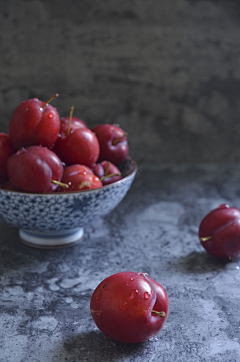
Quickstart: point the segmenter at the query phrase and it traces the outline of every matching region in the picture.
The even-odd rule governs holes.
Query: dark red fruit
[[[8,134],[4,133],[0,133],[0,184],[8,180],[7,167],[7,161],[10,156],[16,152],[16,151],[11,144],[9,138]]]
[[[58,95],[52,97],[46,102],[43,102],[36,98],[31,99],[21,102],[19,106],[15,109],[11,117],[9,127],[9,138],[12,145],[16,150],[20,149],[22,147],[27,147],[33,145],[42,145],[40,146],[51,148],[57,139],[60,127],[60,118],[56,108],[47,103]]]
[[[76,129],[81,128],[88,128],[84,121],[76,117],[72,116],[74,109],[73,105],[70,110],[70,113],[68,117],[62,117],[60,120],[60,130],[59,132],[57,142],[58,140],[58,147],[60,143],[60,142],[65,142],[65,140],[69,134],[74,132]],[[64,147],[64,143],[63,144]]]
[[[113,183],[120,180],[122,178],[120,170],[112,163],[108,161],[103,161],[100,163],[96,163],[98,164],[93,165],[92,169],[95,174],[99,177],[102,182],[103,185],[105,185]]]
[[[72,106],[70,110],[70,113],[68,117],[61,117],[60,122],[60,138],[62,133],[64,135],[68,134],[77,128],[88,128],[84,121],[78,118],[73,116],[74,107]]]
[[[68,135],[63,132],[59,136],[53,149],[54,151],[66,165],[82,164],[87,166],[92,167],[94,163],[98,160],[100,150],[98,140],[96,136],[90,129],[86,128],[76,128],[71,131]]]
[[[30,146],[30,147],[19,150],[8,159],[7,165],[7,169],[10,181],[21,191],[39,193],[46,193],[53,192],[57,188],[59,183],[61,180],[63,172],[63,165],[57,155],[46,147],[36,146]]]
[[[100,146],[100,151],[99,162],[106,160],[111,162],[116,165],[118,165],[123,162],[126,158],[128,154],[129,149],[127,141],[127,136],[126,132],[116,125],[112,124],[102,124],[94,127],[92,130],[96,135],[98,139]]]
[[[230,260],[240,256],[240,210],[231,206],[224,204],[213,210],[208,214],[207,214],[201,222],[199,228],[199,238],[202,245],[206,250],[210,254],[216,257]]]
[[[6,182],[2,184],[0,188],[5,190],[12,191],[21,191],[9,180],[6,181]]]
[[[91,312],[93,319],[97,326],[107,337],[120,342],[129,343],[137,343],[142,342],[156,335],[162,328],[167,319],[169,310],[169,302],[167,294],[163,287],[159,283],[152,279],[145,273],[137,273],[128,271],[118,273],[110,276],[102,281],[95,290],[91,298],[90,305]]]
[[[95,175],[91,169],[84,165],[77,164],[65,167],[63,174],[62,181],[62,183],[67,184],[68,188],[65,189],[59,188],[58,191],[66,192],[77,191],[89,190],[98,188],[102,187],[102,183],[99,178]]]

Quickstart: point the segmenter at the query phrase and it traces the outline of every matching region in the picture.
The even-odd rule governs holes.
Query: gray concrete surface
[[[0,131],[8,132],[8,123],[14,108],[22,101],[35,96],[45,101],[57,91],[60,95],[52,104],[57,107],[61,116],[67,115],[71,106],[75,106],[75,115],[81,118],[91,127],[100,123],[117,123],[128,132],[130,153],[138,162],[139,170],[131,190],[116,210],[103,219],[87,227],[83,242],[73,247],[55,251],[34,249],[21,244],[16,228],[0,223],[0,362],[185,362],[240,362],[240,317],[239,312],[240,260],[227,263],[211,258],[202,248],[197,237],[198,224],[207,212],[225,201],[240,208],[240,141],[240,6],[238,0],[147,0],[80,0],[21,0],[0,1]],[[107,339],[97,330],[91,318],[89,304],[93,290],[103,278],[122,270],[144,271],[167,287],[170,303],[170,315],[165,327],[156,338],[138,345],[123,345]]]
[[[240,358],[240,318],[239,309],[240,287],[240,259],[229,262],[220,261],[207,254],[199,243],[197,234],[200,221],[210,210],[226,202],[233,206],[240,207],[239,190],[240,167],[220,166],[165,166],[157,167],[141,166],[132,187],[126,197],[114,211],[106,217],[85,228],[85,237],[78,245],[60,250],[39,250],[23,245],[18,238],[18,231],[14,228],[0,223],[0,338],[0,362],[141,362],[145,361],[158,362],[238,362]],[[114,273],[127,270],[146,272],[166,287],[170,302],[170,312],[169,317],[162,331],[154,338],[141,344],[133,345],[121,344],[106,338],[96,327],[91,317],[89,303],[94,289],[104,278]]]

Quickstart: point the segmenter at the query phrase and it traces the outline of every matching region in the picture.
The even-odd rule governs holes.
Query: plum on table
[[[203,219],[200,224],[199,229],[199,237],[201,244],[206,250],[210,254],[218,258],[226,259],[231,260],[239,256],[240,256],[240,210],[234,207],[231,207],[227,204],[222,204],[217,208],[209,212]]]
[[[156,281],[149,277],[147,273],[139,273],[127,271],[113,274],[102,281],[93,292],[90,303],[90,308],[93,319],[99,329],[104,333],[106,337],[124,343],[138,343],[149,339],[159,333],[166,321],[169,313],[169,301],[168,296],[164,288]]]

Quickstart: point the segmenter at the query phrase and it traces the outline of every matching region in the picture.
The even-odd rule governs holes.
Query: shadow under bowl
[[[42,194],[19,192],[0,189],[0,219],[9,224],[19,228],[19,235],[21,240],[26,244],[34,247],[43,248],[56,248],[74,245],[82,239],[84,234],[84,227],[94,221],[105,216],[115,208],[122,200],[129,190],[137,172],[137,166],[136,162],[132,157],[128,156],[126,160],[119,167],[122,173],[123,178],[116,182],[96,189],[77,192]]]

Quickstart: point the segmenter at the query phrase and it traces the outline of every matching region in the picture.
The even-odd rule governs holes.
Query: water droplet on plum
[[[136,278],[132,277],[131,276],[130,281],[134,281],[135,279]]]
[[[229,208],[231,207],[227,204],[221,204],[218,208],[218,209]]]
[[[94,183],[98,183],[99,182],[99,178],[96,176],[94,176],[92,180]]]
[[[48,118],[52,119],[54,116],[54,115],[51,111],[48,115]]]
[[[144,294],[144,298],[147,299],[149,299],[150,295],[148,292],[145,292]]]

